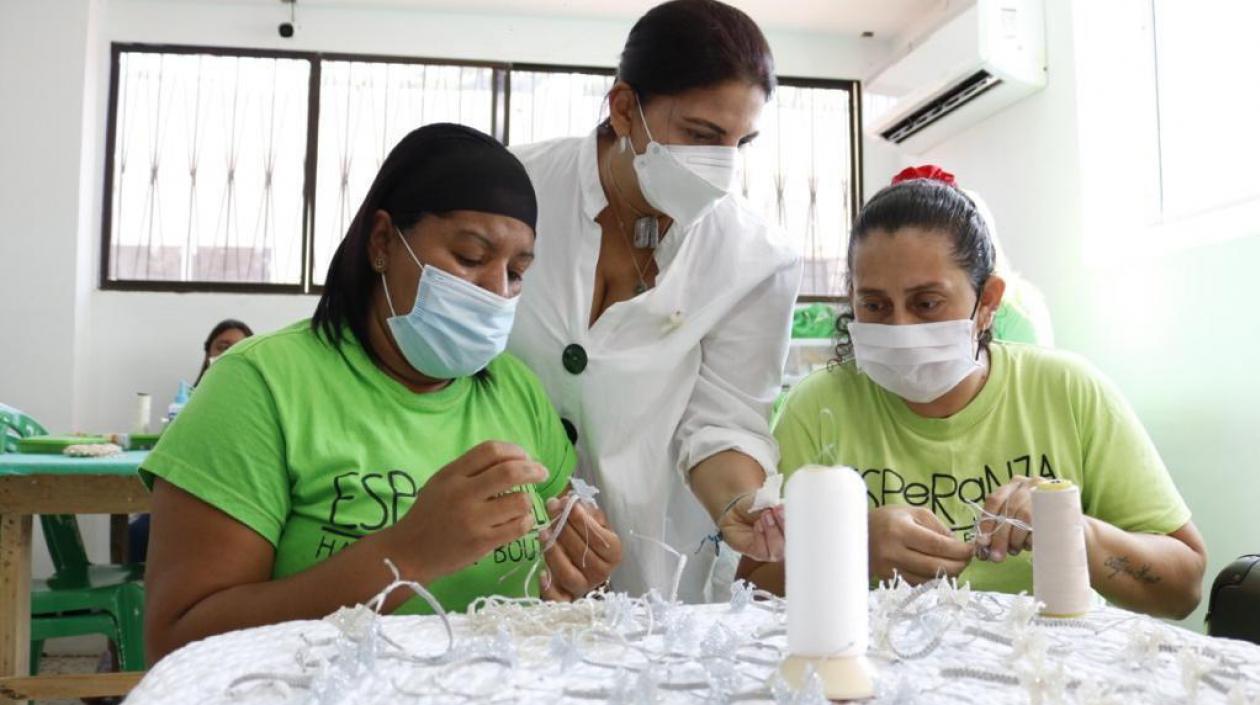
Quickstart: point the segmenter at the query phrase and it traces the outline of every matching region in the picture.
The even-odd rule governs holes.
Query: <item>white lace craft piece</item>
[[[599,489],[592,485],[577,477],[571,477],[570,482],[572,494],[577,497],[585,504],[593,508],[598,506],[595,498],[599,493]]]
[[[64,455],[72,457],[89,457],[93,458],[108,457],[122,453],[122,447],[113,443],[99,443],[95,444],[78,444],[65,447],[62,452]]]
[[[739,583],[730,604],[682,606],[652,594],[643,599],[612,592],[566,604],[494,597],[478,600],[467,614],[449,616],[453,641],[440,617],[378,616],[380,602],[340,610],[324,620],[293,622],[224,634],[186,646],[158,663],[128,697],[128,704],[197,703],[232,705],[363,705],[419,703],[502,703],[646,705],[660,703],[826,705],[815,677],[795,691],[776,676],[786,646],[783,602]],[[1104,606],[1079,619],[1053,620],[1036,617],[1036,602],[1028,597],[978,592],[941,580],[913,588],[898,582],[870,593],[872,657],[878,672],[876,705],[955,705],[962,703],[1057,705],[1110,705],[1119,703],[1255,705],[1260,697],[1260,646],[1197,634],[1154,619]]]

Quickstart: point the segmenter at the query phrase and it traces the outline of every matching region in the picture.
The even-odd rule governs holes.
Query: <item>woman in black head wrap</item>
[[[294,619],[320,618],[342,606],[366,602],[392,578],[384,559],[392,560],[404,578],[424,583],[447,609],[463,610],[473,599],[491,593],[570,599],[604,580],[620,558],[620,543],[598,511],[575,505],[553,549],[542,550],[550,535],[540,529],[555,511],[575,464],[573,448],[537,380],[521,363],[501,353],[512,325],[522,274],[533,258],[536,201],[523,166],[495,140],[467,127],[443,124],[415,129],[389,153],[334,257],[313,319],[245,341],[211,369],[194,397],[146,461],[142,474],[153,487],[153,532],[147,576],[146,638],[150,663],[185,643],[224,631]],[[425,601],[397,594],[385,608],[409,613],[430,611]]]

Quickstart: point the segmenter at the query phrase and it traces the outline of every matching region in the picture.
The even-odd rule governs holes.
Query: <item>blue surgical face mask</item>
[[[383,271],[381,275],[386,298],[392,315],[386,322],[399,348],[410,365],[432,379],[452,379],[471,375],[483,369],[506,348],[519,297],[505,298],[461,278],[420,262],[399,230],[395,228],[406,249],[421,271],[414,304],[410,312],[400,315],[394,307]]]

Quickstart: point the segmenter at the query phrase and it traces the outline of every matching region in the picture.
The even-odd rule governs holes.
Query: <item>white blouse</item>
[[[615,588],[638,594],[653,588],[667,595],[679,559],[641,536],[664,541],[687,558],[678,598],[691,602],[725,599],[738,556],[723,545],[723,558],[716,561],[713,544],[700,544],[716,527],[686,484],[689,469],[718,452],[735,449],[757,460],[768,474],[777,472],[778,452],[768,427],[768,415],[780,388],[793,307],[801,277],[800,256],[737,196],[726,197],[688,231],[669,230],[654,254],[659,272],[654,289],[608,307],[592,327],[589,323],[602,231],[595,218],[608,205],[598,175],[595,133],[586,137],[556,140],[513,149],[531,176],[539,204],[535,261],[526,274],[509,348],[540,377],[578,450],[578,474],[602,490],[598,498],[623,543],[623,562],[612,578]]]

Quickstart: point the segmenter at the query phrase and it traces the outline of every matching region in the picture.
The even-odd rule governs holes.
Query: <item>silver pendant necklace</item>
[[[651,216],[643,216],[635,220],[634,225],[634,247],[642,249],[653,249],[657,248],[660,242],[659,223],[658,218]]]
[[[631,260],[637,279],[634,289],[635,297],[644,293],[648,290],[646,270],[639,265],[635,248],[643,249],[654,248],[659,244],[659,225],[657,219],[650,215],[637,218],[634,225],[634,240],[633,247],[627,229],[616,205],[610,202],[609,207],[612,211],[617,222],[619,231],[628,249]],[[618,196],[624,201],[626,200],[622,193],[610,166],[605,165],[609,177]]]
[[[634,220],[633,240],[635,248],[644,249],[654,249],[658,247],[661,239],[658,217],[650,215],[642,215]],[[610,165],[606,169],[614,190],[622,201],[633,210],[638,211],[625,196]],[[619,139],[619,150],[624,153],[628,148],[629,140],[624,137]]]
[[[639,266],[636,252],[632,247],[622,219],[615,206],[612,206],[613,213],[618,223],[620,233],[629,251],[630,258],[635,270],[637,281],[634,288],[634,292],[636,296],[644,293],[648,289],[645,270]],[[637,242],[637,231],[636,233],[636,244]]]

